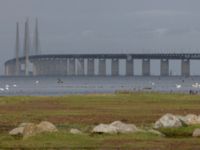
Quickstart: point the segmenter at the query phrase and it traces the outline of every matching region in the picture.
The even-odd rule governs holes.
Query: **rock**
[[[95,126],[92,131],[94,133],[101,133],[116,134],[118,132],[117,128],[113,126],[105,124],[102,124]]]
[[[18,127],[14,129],[9,132],[9,135],[16,136],[22,136],[23,135],[24,127]]]
[[[129,133],[138,132],[139,131],[137,127],[133,124],[126,124],[120,121],[116,121],[112,123],[109,125],[117,128],[117,132],[120,133]]]
[[[120,121],[114,121],[116,122],[112,122],[111,124],[101,124],[95,127],[92,132],[97,133],[108,133],[112,134],[119,133],[132,133],[140,131],[134,124],[126,124]]]
[[[73,134],[82,134],[82,132],[80,130],[76,129],[70,129],[70,133]]]
[[[19,125],[20,126],[10,131],[9,134],[14,136],[15,135],[23,135],[23,138],[25,138],[36,135],[36,134],[46,132],[54,132],[58,131],[56,127],[51,123],[47,121],[43,121],[37,125],[33,123],[22,123]]]
[[[9,135],[16,136],[23,136],[23,134],[25,126],[32,124],[33,123],[22,123],[16,128],[15,128],[9,132]]]
[[[200,117],[199,117],[196,115],[193,114],[189,114],[184,117],[183,122],[188,125],[191,125],[200,124]]]
[[[200,137],[200,129],[198,129],[200,128],[196,129],[193,131],[193,135],[191,136],[196,137]]]
[[[58,131],[56,127],[56,126],[51,123],[47,121],[43,121],[37,125],[37,133],[48,132],[57,132]]]
[[[162,137],[166,136],[162,133],[156,130],[152,129],[148,130],[147,132],[160,136],[164,136]]]
[[[163,116],[157,121],[156,122],[154,126],[154,128],[162,128],[162,127],[166,128],[177,127],[181,127],[182,125],[182,123],[180,119],[174,115],[170,114],[166,114]]]
[[[31,123],[29,124],[24,127],[23,134],[23,138],[25,139],[29,137],[33,136],[37,134],[37,125],[33,123]]]

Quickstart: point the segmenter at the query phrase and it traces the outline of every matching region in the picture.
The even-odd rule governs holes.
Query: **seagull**
[[[15,84],[13,84],[13,87],[17,87],[17,85]]]
[[[194,83],[196,84],[192,84],[192,87],[197,88],[200,86],[198,83]]]
[[[0,88],[0,91],[6,91],[2,88]]]
[[[37,81],[35,81],[36,84],[40,84],[39,83],[38,79]]]
[[[176,88],[178,88],[178,89],[182,87],[181,85],[176,84]]]

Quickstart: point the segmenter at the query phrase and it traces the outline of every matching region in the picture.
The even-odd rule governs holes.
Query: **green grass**
[[[168,137],[191,137],[193,133],[193,132],[196,128],[200,128],[200,125],[190,125],[192,126],[188,126],[176,128],[163,128],[159,129],[159,131],[166,135]]]
[[[128,149],[145,150],[143,149],[153,150],[157,149],[164,150],[168,150],[176,148],[176,150],[192,150],[199,149],[200,145],[200,139],[191,137],[193,130],[200,127],[199,125],[195,126],[187,126],[179,128],[169,129],[161,129],[159,130],[167,136],[163,137],[148,133],[127,134],[107,135],[98,135],[90,134],[92,127],[100,123],[109,123],[118,120],[135,124],[141,128],[150,128],[158,118],[167,113],[171,113],[179,115],[184,115],[192,113],[196,114],[200,114],[200,96],[196,95],[178,94],[143,93],[130,93],[126,94],[118,93],[119,94],[70,95],[55,97],[0,97],[0,147],[5,148],[40,148],[45,149],[52,148],[89,149]],[[22,122],[31,122],[38,123],[44,120],[50,121],[55,124],[59,130],[59,133],[43,134],[24,140],[20,138],[15,138],[8,135],[8,131],[15,127]],[[71,128],[78,128],[85,133],[82,135],[73,135],[68,133]]]

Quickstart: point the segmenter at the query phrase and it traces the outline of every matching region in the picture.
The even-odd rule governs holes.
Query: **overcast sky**
[[[33,32],[34,26],[34,20],[37,16],[39,20],[39,24],[41,47],[43,53],[100,53],[107,52],[112,53],[127,52],[131,53],[142,51],[162,51],[169,50],[185,51],[181,49],[200,52],[200,0],[0,0],[0,47],[1,55],[0,59],[1,69],[0,73],[3,73],[3,63],[8,59],[14,57],[15,35],[15,25],[18,20],[20,24],[21,49],[23,45],[24,23],[26,18],[29,17],[31,25],[31,32]]]

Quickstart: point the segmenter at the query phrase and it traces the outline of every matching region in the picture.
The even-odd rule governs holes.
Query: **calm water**
[[[0,95],[4,96],[17,95],[54,95],[77,94],[100,93],[112,93],[118,90],[122,90],[139,91],[139,90],[154,91],[171,92],[169,91],[178,92],[187,92],[190,90],[200,91],[200,77],[191,77],[187,78],[181,77],[0,77]]]

